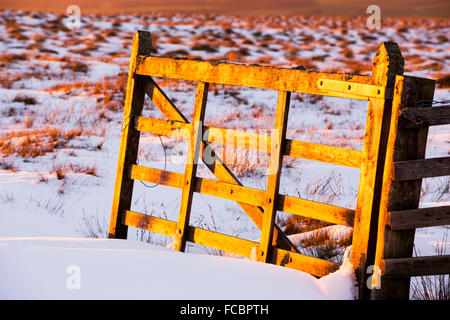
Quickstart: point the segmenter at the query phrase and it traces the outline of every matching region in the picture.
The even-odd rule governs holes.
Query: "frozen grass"
[[[416,300],[450,300],[450,274],[444,274],[442,275],[424,276],[411,278],[411,299]],[[449,253],[448,228],[447,231],[444,235],[441,241],[437,241],[435,244],[435,255],[445,255]],[[416,256],[420,255],[420,251],[416,249],[415,254]]]
[[[338,237],[333,236],[333,234],[327,229],[322,228],[317,230],[312,231],[310,235],[302,240],[300,244],[301,250],[300,248],[301,253],[337,263],[343,263],[343,255],[346,248],[351,245],[352,237],[352,232],[346,234]]]
[[[44,155],[48,153],[52,153],[56,149],[64,147],[71,140],[81,135],[83,131],[81,129],[77,129],[65,131],[59,128],[50,128],[46,129],[38,129],[30,131],[19,131],[7,133],[0,136],[0,153],[5,156],[16,155],[25,158],[33,158]]]
[[[97,210],[96,214],[88,215],[83,211],[83,215],[79,226],[79,230],[85,238],[106,238],[108,234],[109,222],[104,215],[101,218]]]

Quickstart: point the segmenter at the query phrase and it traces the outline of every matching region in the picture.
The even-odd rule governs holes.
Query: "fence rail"
[[[419,159],[415,160],[401,161],[394,162],[394,180],[398,181],[409,180],[413,180],[433,177],[437,177],[450,175],[450,157],[438,157],[440,158]]]
[[[189,226],[187,232],[187,241],[224,251],[248,258],[252,257],[252,252],[258,252],[260,244],[256,242],[231,236],[217,232],[196,227]],[[289,251],[277,248],[274,253],[272,263],[310,273],[315,276],[321,277],[339,269],[339,264]],[[177,226],[176,222],[163,219],[131,211],[127,211],[124,216],[123,223],[129,226],[161,234],[172,237],[176,234]]]
[[[138,31],[133,40],[123,125],[109,235],[113,238],[126,238],[129,226],[173,237],[173,248],[183,252],[188,241],[261,261],[304,271],[319,277],[338,270],[340,264],[300,254],[298,249],[275,223],[276,212],[280,211],[342,225],[353,227],[351,258],[359,284],[359,298],[368,298],[370,294],[365,287],[367,276],[366,267],[374,263],[383,268],[382,279],[392,288],[391,278],[408,277],[422,270],[447,270],[449,258],[411,258],[411,228],[448,224],[450,218],[449,207],[417,209],[421,178],[448,174],[449,158],[423,159],[427,125],[439,125],[448,122],[448,108],[406,108],[421,100],[433,100],[434,80],[400,76],[403,71],[403,59],[397,44],[389,42],[383,43],[375,57],[372,76],[310,72],[295,69],[279,68],[150,56],[151,38],[148,32]],[[291,92],[330,96],[369,101],[363,150],[355,150],[299,141],[285,138]],[[283,155],[361,169],[356,208],[350,209],[280,194],[279,188]],[[207,102],[208,90],[211,83],[276,90],[278,94],[274,125],[271,136],[203,125]],[[236,201],[261,231],[261,241],[257,242],[191,226],[189,222],[194,192]],[[136,163],[140,132],[183,138],[190,146],[184,174],[141,166]],[[214,145],[232,146],[270,153],[269,173],[266,190],[245,187],[214,151],[205,157],[205,149],[213,150]],[[130,211],[134,180],[156,183],[182,190],[179,218],[176,222]],[[160,77],[198,82],[192,123],[187,119],[151,77]],[[149,97],[168,120],[155,119],[141,116],[145,96]],[[198,159],[205,163],[217,180],[196,177]],[[385,232],[401,232],[388,239],[384,238]],[[440,266],[426,269],[433,262]],[[412,144],[417,149],[405,151]],[[397,290],[393,296],[398,297],[402,294]],[[406,236],[407,242],[400,243]],[[382,292],[381,297],[389,296]]]
[[[433,207],[399,211],[388,212],[388,217],[386,218],[386,222],[392,230],[404,230],[420,228],[426,227],[437,226],[450,225],[450,206],[441,206],[437,207]]]
[[[286,138],[284,147],[282,151],[283,155],[298,158],[323,162],[356,168],[360,168],[362,160],[362,151],[293,140]],[[207,126],[203,126],[203,142],[249,149],[262,152],[271,152],[272,144],[271,136],[264,135],[253,133]],[[136,130],[161,135],[172,136],[182,138],[188,141],[192,128],[192,124],[184,122],[150,118],[144,117],[139,117],[136,126]]]
[[[404,258],[388,259],[384,259],[382,263],[382,274],[386,275],[389,278],[396,278],[394,277],[402,278],[416,276],[438,275],[443,274],[449,274],[450,255],[441,255],[439,256],[427,256]]]
[[[450,105],[446,105],[444,106],[435,107],[429,108],[406,108],[401,112],[400,116],[399,127],[404,129],[411,128],[416,128],[432,126],[450,124]]]
[[[353,226],[355,210],[354,210],[290,196],[279,194],[277,197],[277,210],[280,211],[346,226]],[[265,191],[246,187],[234,184],[196,177],[194,182],[194,191],[203,194],[236,201],[257,206],[264,206],[266,199],[266,195]],[[130,174],[130,179],[159,184],[180,189],[183,187],[183,174],[156,169],[137,165],[133,165]]]
[[[366,91],[372,92],[374,87],[371,77],[365,76],[346,74],[336,74],[304,71],[295,69],[280,68],[229,63],[214,63],[203,61],[191,60],[180,58],[169,58],[141,55],[136,58],[136,74],[146,76],[158,77],[237,86],[241,86],[282,91],[295,92],[364,100],[368,100],[370,95],[355,90],[367,85],[370,89]],[[323,89],[319,87],[320,80],[330,80],[343,81],[347,84],[342,92],[327,89]],[[359,84],[354,90],[348,90],[348,85]],[[384,92],[384,88],[380,86],[380,98]]]

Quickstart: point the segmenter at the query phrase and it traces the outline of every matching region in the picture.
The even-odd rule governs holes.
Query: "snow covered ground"
[[[130,280],[124,293],[107,286],[106,279],[122,266],[128,270],[142,263],[142,270],[153,270],[169,275],[174,270],[162,268],[164,260],[190,266],[188,281],[198,280],[201,286],[207,286],[201,271],[223,286],[227,298],[235,284],[234,298],[258,298],[271,293],[243,288],[237,281],[213,276],[215,268],[229,277],[239,269],[239,276],[273,274],[274,283],[293,295],[279,298],[351,298],[352,280],[345,269],[320,280],[299,272],[273,266],[260,265],[248,260],[211,256],[225,254],[217,250],[190,244],[185,255],[164,249],[172,239],[130,228],[127,241],[91,240],[106,237],[112,200],[122,122],[122,109],[132,35],[138,29],[149,30],[152,34],[155,54],[294,67],[302,64],[308,70],[351,72],[370,74],[371,62],[379,44],[386,40],[397,40],[405,57],[405,73],[443,80],[450,72],[448,35],[450,30],[448,19],[384,19],[382,30],[366,30],[364,19],[291,16],[233,16],[166,14],[131,15],[83,15],[81,30],[70,30],[64,27],[64,17],[56,14],[2,11],[0,15],[0,234],[2,297],[52,297],[69,298],[110,297],[175,298],[178,293],[170,287],[148,292],[138,283],[139,273],[129,272]],[[366,102],[299,94],[292,95],[287,137],[293,139],[361,150],[363,140],[367,106]],[[359,170],[299,159],[285,159],[280,190],[285,194],[350,208],[355,206]],[[247,131],[267,130],[273,126],[277,92],[226,86],[211,86],[205,124]],[[252,240],[260,238],[260,231],[236,203],[196,193],[191,220],[192,225]],[[182,173],[185,167],[179,160],[186,150],[185,142],[172,138],[144,134],[139,153],[139,164]],[[180,191],[162,186],[151,186],[136,182],[131,210],[174,220],[178,217]],[[265,190],[268,160],[267,154],[227,149],[226,162],[246,186]],[[192,117],[195,83],[154,79],[188,118]],[[449,205],[450,178],[424,179],[421,206]],[[433,255],[437,244],[450,248],[445,239],[449,227],[417,229],[415,244],[418,255]],[[276,222],[284,228],[296,226],[291,238],[304,254],[318,254],[304,240],[315,236],[304,220],[293,224],[288,215],[279,212]],[[427,158],[450,154],[450,126],[431,127],[427,147]],[[65,286],[67,264],[80,266],[83,276],[82,290],[70,291]],[[323,229],[333,239],[346,237],[352,230],[340,226],[328,226]],[[448,88],[440,85],[435,94],[435,101],[450,100]],[[160,112],[147,100],[144,115],[162,119]],[[335,250],[329,260],[342,262],[346,244]],[[200,166],[198,176],[213,178],[204,166]],[[106,262],[117,261],[117,269],[106,271]],[[49,260],[37,257],[52,257],[56,267],[50,273]],[[41,279],[48,279],[48,290],[37,289],[47,281]],[[255,164],[244,161],[248,155]],[[98,271],[100,279],[90,278]],[[305,284],[309,291],[298,290]],[[26,266],[29,260],[36,267]]]
[[[259,300],[316,299],[353,299],[355,294],[352,269],[347,262],[338,271],[320,279],[302,272],[247,260],[199,254],[184,254],[157,245],[127,240],[68,238],[24,237],[26,238],[0,238],[0,255],[2,259],[0,266],[0,299],[175,299],[212,300],[255,299]]]

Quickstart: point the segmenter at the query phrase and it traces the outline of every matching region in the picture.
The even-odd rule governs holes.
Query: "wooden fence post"
[[[122,130],[117,170],[114,194],[108,238],[115,238],[126,239],[128,228],[123,222],[123,216],[125,211],[130,209],[131,204],[134,180],[130,179],[128,175],[132,165],[136,163],[139,144],[140,132],[135,129],[134,124],[136,120],[141,114],[144,102],[145,95],[144,88],[144,82],[141,77],[135,74],[138,55],[149,55],[152,45],[150,33],[143,31],[137,31],[133,38],[127,86],[127,90],[124,111],[124,121],[122,126]]]
[[[369,293],[366,286],[366,271],[368,266],[374,264],[379,205],[381,194],[382,180],[387,140],[388,136],[392,101],[390,97],[386,96],[383,98],[369,98],[363,152],[363,159],[360,174],[360,179],[358,193],[358,199],[355,212],[351,257],[351,261],[354,266],[359,287],[359,299],[367,299]],[[372,84],[386,87],[387,94],[392,93],[396,75],[403,74],[404,60],[397,44],[392,42],[384,42],[380,47],[374,59],[372,71]]]
[[[394,231],[387,225],[388,213],[392,211],[414,209],[418,208],[420,197],[422,179],[403,181],[394,181],[394,161],[423,159],[425,155],[428,130],[427,126],[416,128],[399,128],[399,117],[403,109],[418,108],[417,101],[424,101],[429,103],[421,103],[419,107],[430,107],[434,96],[435,80],[399,76],[396,80],[389,137],[387,148],[383,182],[383,187],[380,207],[375,265],[379,272],[384,273],[383,260],[394,258],[407,258],[412,256],[414,243],[415,229]],[[409,299],[410,277],[398,278],[381,277],[380,289],[372,289],[371,299]]]

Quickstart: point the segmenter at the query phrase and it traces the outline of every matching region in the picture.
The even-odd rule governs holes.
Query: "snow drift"
[[[33,237],[13,238],[0,238],[0,299],[200,299],[204,300],[213,299],[353,299],[355,284],[350,263],[346,261],[338,271],[318,280],[309,274],[269,264],[265,264],[243,259],[188,253],[182,253],[160,246],[128,240]]]

